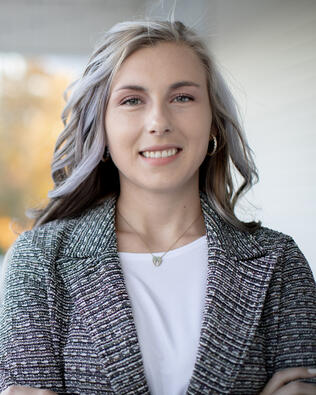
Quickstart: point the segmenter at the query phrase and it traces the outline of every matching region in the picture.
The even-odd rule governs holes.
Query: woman
[[[200,39],[180,22],[121,22],[110,30],[92,56],[82,77],[77,83],[63,114],[65,128],[57,142],[52,168],[55,189],[50,194],[51,202],[38,215],[33,229],[21,235],[9,253],[1,328],[1,390],[8,388],[5,393],[20,393],[123,394],[259,394],[315,394],[316,358],[316,298],[315,283],[309,266],[291,238],[253,223],[243,223],[234,215],[234,206],[241,193],[249,188],[257,176],[249,149],[238,123],[232,98]],[[233,166],[244,180],[237,190],[232,180]]]

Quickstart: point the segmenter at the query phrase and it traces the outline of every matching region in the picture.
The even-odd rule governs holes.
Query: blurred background
[[[206,40],[239,103],[244,126],[258,166],[260,181],[246,197],[238,208],[239,217],[247,220],[260,219],[264,225],[291,235],[296,241],[309,261],[316,278],[315,222],[316,218],[316,135],[315,127],[316,81],[316,0],[177,0],[174,9],[174,1],[134,0],[1,0],[0,5],[0,259],[19,233],[30,226],[25,214],[25,209],[45,204],[47,193],[53,186],[50,177],[50,163],[56,138],[62,129],[60,114],[64,105],[63,92],[69,83],[79,77],[97,39],[116,22],[147,17],[167,18],[173,9],[176,18],[195,28]]]

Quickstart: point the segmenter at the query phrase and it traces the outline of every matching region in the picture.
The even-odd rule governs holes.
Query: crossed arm
[[[301,367],[297,368],[291,368],[275,373],[269,381],[260,395],[316,395],[316,385],[297,381],[293,381],[299,379],[316,377],[316,369],[311,369]],[[54,392],[49,390],[34,388],[23,386],[11,386],[4,390],[0,395],[58,395]]]

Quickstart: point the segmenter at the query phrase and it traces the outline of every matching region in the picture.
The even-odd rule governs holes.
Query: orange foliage
[[[48,191],[54,187],[50,175],[50,165],[56,140],[63,127],[60,116],[64,104],[63,93],[70,81],[70,77],[66,74],[51,74],[46,71],[39,62],[27,60],[25,73],[19,78],[14,78],[9,75],[1,74],[0,97],[1,102],[0,111],[0,250],[6,250],[16,237],[10,229],[9,225],[12,219],[16,222],[20,223],[23,229],[27,227],[26,222],[25,209],[45,205]]]

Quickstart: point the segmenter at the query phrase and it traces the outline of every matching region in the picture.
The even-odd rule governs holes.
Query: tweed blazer
[[[0,327],[0,391],[15,384],[50,389],[60,394],[149,394],[131,306],[118,256],[115,228],[115,212],[116,200],[113,196],[97,207],[87,210],[75,218],[54,221],[22,234],[15,243],[8,260]],[[208,247],[208,271],[205,307],[197,355],[187,394],[258,394],[274,372],[288,367],[305,366],[316,367],[316,288],[312,273],[303,255],[290,237],[262,227],[253,234],[240,231],[225,223],[211,208],[205,195],[201,194],[201,202],[206,227]]]

